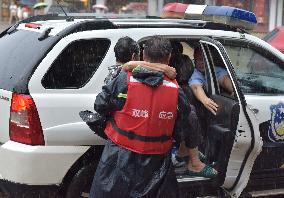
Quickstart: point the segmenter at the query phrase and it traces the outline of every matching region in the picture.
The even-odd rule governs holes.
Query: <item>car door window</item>
[[[233,97],[233,90],[232,83],[229,77],[229,74],[223,61],[222,58],[219,53],[215,47],[209,45],[207,50],[205,49],[207,52],[209,59],[210,65],[212,65],[212,71],[215,71],[211,74],[213,75],[214,74],[213,82],[214,82],[216,88],[215,89],[215,94],[217,94],[229,97]],[[205,76],[207,76],[206,79],[208,83],[208,75]]]
[[[250,43],[240,42],[236,43],[234,42],[224,41],[223,43],[228,53],[236,72],[239,84],[244,94],[250,94],[273,95],[284,94],[284,63],[272,54],[265,50],[261,49],[261,48]]]
[[[68,45],[56,59],[44,77],[42,81],[42,85],[48,89],[70,89],[79,88],[85,85],[93,75],[101,63],[110,45],[110,41],[106,39],[95,39],[93,40],[81,40],[75,41]]]

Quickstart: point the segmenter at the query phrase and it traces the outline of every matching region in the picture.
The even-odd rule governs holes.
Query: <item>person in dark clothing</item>
[[[177,182],[171,160],[171,147],[173,138],[181,142],[185,136],[184,131],[190,127],[186,117],[190,111],[189,103],[183,91],[179,89],[175,80],[171,80],[164,76],[163,72],[157,72],[141,67],[137,67],[131,72],[126,72],[122,70],[117,77],[102,88],[102,92],[98,94],[94,107],[98,113],[109,117],[105,131],[108,137],[103,153],[95,174],[91,190],[90,197],[108,197],[108,198],[120,196],[125,198],[132,197],[147,197],[151,198],[158,197],[178,197]],[[150,62],[155,62],[167,64],[170,58],[171,46],[169,40],[156,36],[150,39],[145,43],[144,54],[144,60]],[[162,103],[157,99],[170,93],[172,97],[164,100]]]
[[[188,122],[190,127],[184,135],[184,141],[180,142],[175,142],[180,145],[178,150],[177,155],[172,158],[173,163],[175,168],[179,168],[178,173],[183,175],[185,174],[191,176],[212,178],[217,176],[217,171],[213,168],[203,163],[199,158],[204,158],[203,154],[199,152],[198,147],[201,143],[201,129],[200,122],[196,113],[195,107],[192,105],[190,105],[191,110],[188,115]],[[194,95],[191,96],[190,88],[188,85],[188,80],[193,72],[193,64],[188,56],[183,54],[183,47],[180,42],[172,41],[171,43],[173,50],[171,54],[170,65],[175,68],[177,73],[176,78],[179,85],[183,90],[190,102]],[[122,69],[127,71],[136,68],[140,64],[145,64],[145,61],[130,61],[123,65]],[[159,71],[166,71],[160,69],[168,67],[167,65],[161,65],[157,68],[156,63],[146,63],[151,69]],[[180,168],[186,166],[186,169],[181,170]]]
[[[188,116],[188,119],[191,127],[188,133],[189,144],[185,145],[185,142],[181,142],[177,154],[175,158],[176,166],[183,163],[187,163],[187,174],[191,176],[205,177],[212,178],[217,176],[217,171],[211,167],[203,163],[200,159],[205,157],[199,152],[198,147],[201,143],[201,136],[202,132],[199,119],[197,115],[195,107],[191,105],[191,110],[192,110]],[[194,96],[189,86],[188,85],[188,81],[191,76],[193,72],[194,67],[192,61],[188,56],[183,54],[183,47],[181,43],[177,41],[172,41],[172,45],[174,53],[173,52],[170,61],[170,65],[176,69],[177,74],[176,79],[179,85],[183,90],[188,98],[192,105],[194,98]]]

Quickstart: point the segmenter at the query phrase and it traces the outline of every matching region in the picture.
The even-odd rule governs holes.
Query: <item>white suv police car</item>
[[[192,58],[192,49],[198,45],[202,47],[206,64],[207,94],[218,103],[219,109],[215,117],[208,112],[204,149],[207,163],[214,163],[219,175],[214,179],[200,178],[177,175],[181,197],[199,197],[212,195],[237,197],[241,195],[259,196],[264,191],[273,194],[282,194],[284,185],[284,158],[282,154],[284,143],[284,55],[262,40],[247,33],[245,29],[251,29],[257,21],[253,13],[235,8],[226,7],[186,5],[185,16],[192,16],[196,20],[174,19],[111,19],[91,17],[68,17],[56,15],[49,15],[30,18],[15,25],[0,34],[0,188],[12,197],[87,197],[95,169],[103,147],[103,140],[92,132],[79,116],[79,112],[87,109],[92,110],[96,94],[100,92],[109,66],[115,64],[114,47],[118,39],[124,36],[129,36],[142,44],[149,36],[162,35],[168,38],[182,43],[185,54]],[[216,80],[214,65],[219,65],[228,71],[234,90],[234,97],[222,93]],[[167,6],[165,12],[178,16],[173,7]]]

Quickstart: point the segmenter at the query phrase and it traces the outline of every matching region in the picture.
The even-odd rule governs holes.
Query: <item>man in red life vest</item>
[[[119,75],[113,80],[102,88],[102,92],[97,97],[94,107],[97,112],[103,115],[109,116],[108,122],[105,131],[108,138],[101,158],[95,174],[91,190],[90,197],[106,197],[110,198],[119,196],[124,198],[133,197],[147,197],[151,198],[156,197],[178,197],[177,182],[171,160],[171,152],[172,142],[174,138],[181,139],[183,131],[190,127],[187,120],[187,116],[190,110],[188,100],[180,88],[175,80],[171,80],[165,77],[163,73],[150,70],[143,67],[137,67],[131,72],[121,71]],[[172,48],[168,40],[158,36],[155,36],[146,41],[143,53],[144,60],[150,62],[168,64]]]

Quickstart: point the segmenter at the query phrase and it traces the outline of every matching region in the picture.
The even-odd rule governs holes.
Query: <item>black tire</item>
[[[66,195],[65,198],[79,198],[88,197],[93,179],[96,168],[97,167],[97,163],[92,163],[88,165],[81,168],[75,175],[72,179],[66,191]]]

